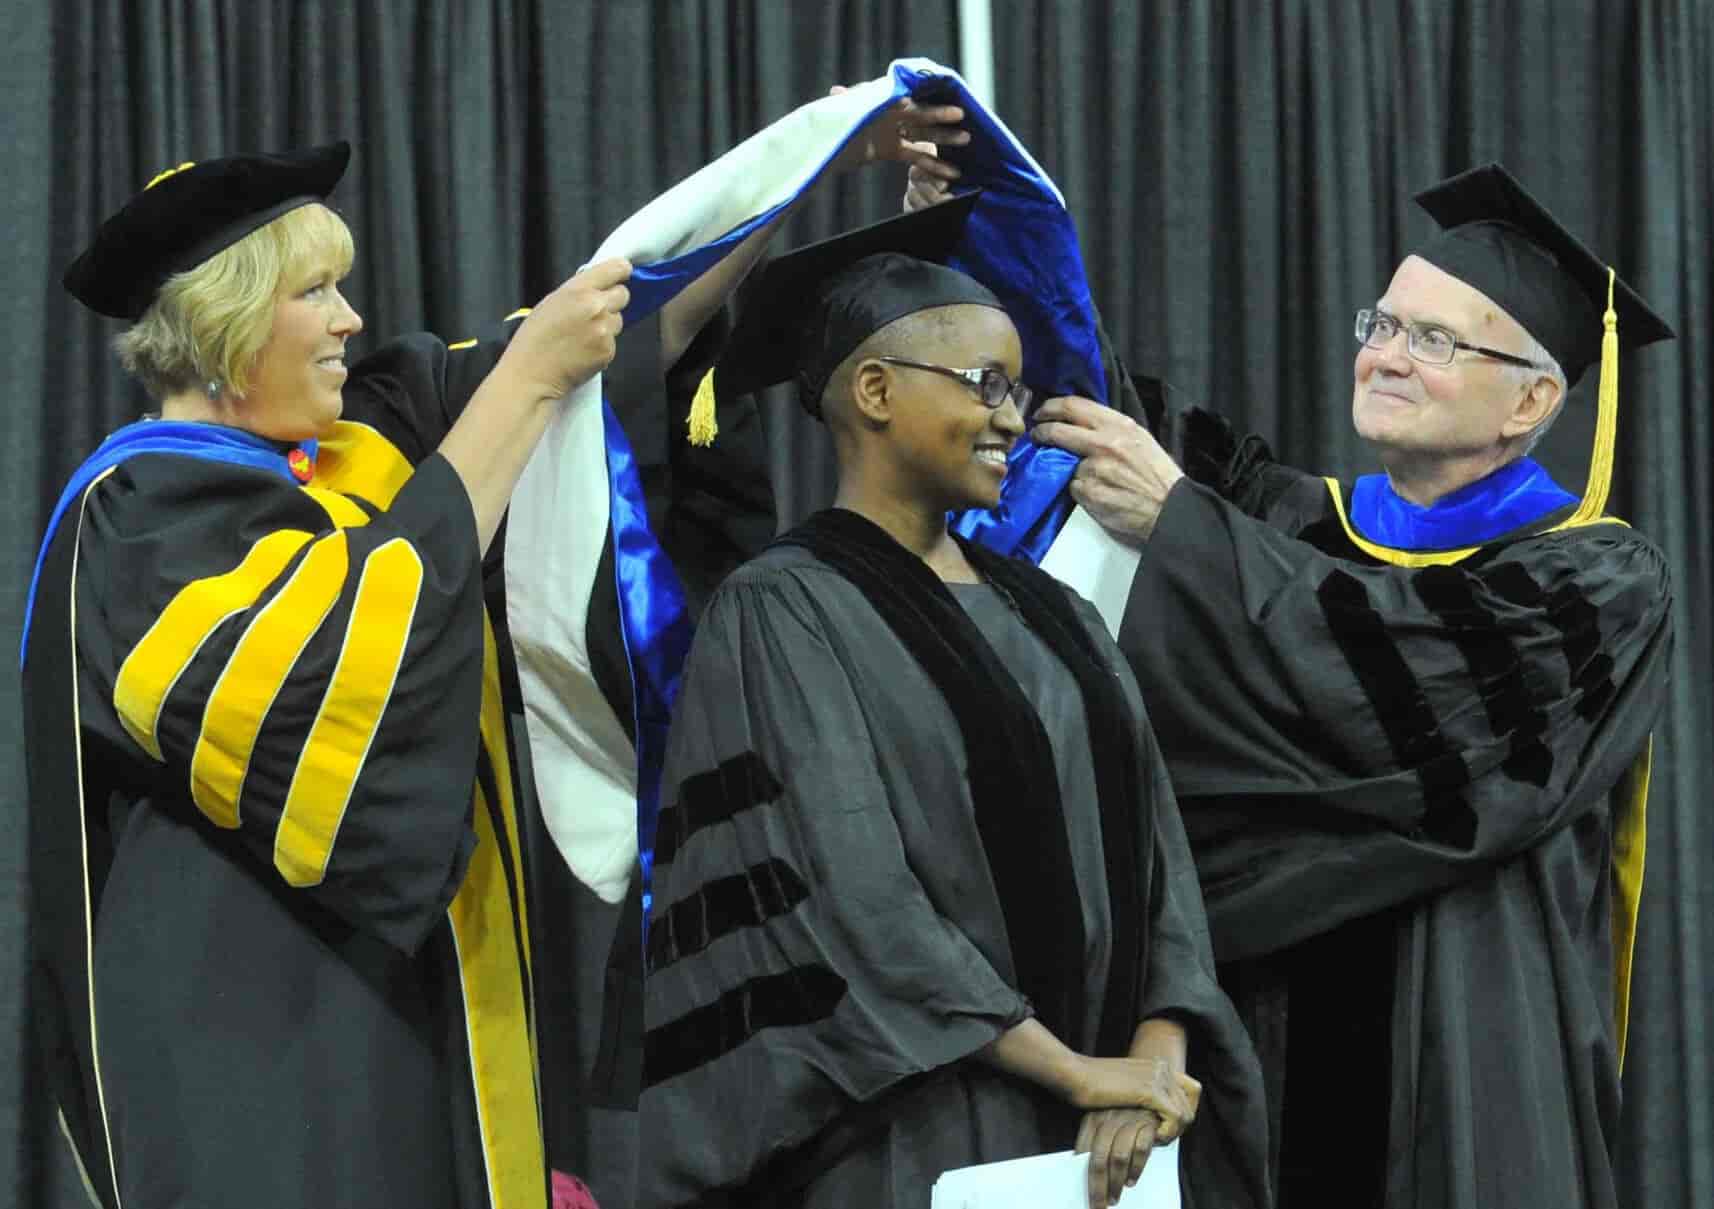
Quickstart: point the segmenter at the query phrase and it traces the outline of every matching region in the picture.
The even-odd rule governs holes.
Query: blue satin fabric
[[[902,67],[900,73],[914,91],[964,108],[972,140],[955,154],[962,173],[959,187],[983,190],[950,263],[994,290],[1017,328],[1023,349],[1023,378],[1041,398],[1074,393],[1106,404],[1108,395],[1094,312],[1073,221],[1052,185],[1030,162],[1008,131],[954,80]],[[1014,445],[999,505],[990,510],[968,510],[952,516],[952,529],[997,551],[1039,563],[1073,507],[1066,489],[1079,460],[1064,450],[1038,445],[1026,437]]]
[[[1402,550],[1431,551],[1460,549],[1485,543],[1535,522],[1576,502],[1576,498],[1558,486],[1541,466],[1530,458],[1521,458],[1424,508],[1398,496],[1386,474],[1365,475],[1354,483],[1351,500],[1351,522],[1363,536],[1377,543]]]
[[[649,910],[653,844],[660,805],[661,776],[672,710],[694,630],[681,581],[650,528],[640,476],[632,451],[614,410],[604,403],[603,412],[616,586],[623,638],[632,682],[638,780],[637,820],[645,937]]]
[[[235,428],[212,424],[178,421],[142,420],[115,431],[74,472],[51,513],[35,564],[27,598],[20,644],[20,667],[27,651],[35,598],[46,553],[68,508],[101,473],[137,454],[165,453],[243,465],[278,475],[296,487],[298,483],[286,459],[292,448]],[[312,440],[297,445],[314,461],[318,443]]]
[[[892,97],[871,111],[871,117],[904,95],[920,95],[964,108],[972,142],[957,150],[961,188],[983,190],[950,263],[995,291],[1018,329],[1024,353],[1023,378],[1042,398],[1074,393],[1106,404],[1108,396],[1093,307],[1073,221],[1051,183],[1029,161],[1010,132],[955,79],[930,70],[897,65]],[[1014,447],[999,506],[990,510],[968,510],[951,517],[953,529],[998,551],[1040,562],[1072,509],[1066,489],[1079,461],[1074,455],[1024,439]],[[627,325],[643,321],[793,201],[794,197],[742,224],[712,242],[677,257],[637,266],[629,285],[631,299],[624,314]],[[849,141],[849,137],[823,161],[823,169]]]

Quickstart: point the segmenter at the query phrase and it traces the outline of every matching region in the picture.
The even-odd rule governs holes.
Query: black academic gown
[[[505,332],[453,349],[426,335],[395,341],[351,369],[344,419],[322,444],[314,481],[305,488],[262,470],[164,453],[139,454],[94,482],[68,512],[49,549],[24,668],[36,922],[32,998],[54,1095],[96,1195],[128,1206],[545,1206],[546,1182],[537,1093],[524,878],[514,774],[473,516],[453,469],[432,451],[504,346]]]
[[[1391,566],[1361,549],[1344,521],[1347,489],[1279,466],[1255,438],[1238,443],[1220,421],[1195,413],[1164,417],[1161,431],[1192,476],[1171,492],[1135,577],[1119,637],[1148,703],[1197,858],[1217,957],[1264,1056],[1276,1120],[1284,1099],[1285,1204],[1385,1205],[1389,1209],[1613,1209],[1623,1007],[1641,854],[1638,761],[1663,704],[1671,637],[1669,576],[1658,548],[1618,522],[1557,529],[1563,514],[1494,541],[1448,566]]]
[[[991,707],[964,718],[876,606],[881,587],[861,587],[803,548],[778,546],[731,576],[710,602],[688,664],[667,758],[650,949],[642,1113],[647,1141],[640,1206],[926,1207],[941,1171],[1069,1146],[1077,1121],[1048,1095],[975,1059],[976,1052],[1033,1011],[1065,997],[1082,1005],[1056,1027],[1069,1046],[1094,1053],[1104,1011],[1117,1007],[1125,1042],[1140,1019],[1175,1015],[1191,1033],[1191,1072],[1206,1083],[1202,1115],[1187,1136],[1185,1162],[1197,1206],[1261,1205],[1265,1141],[1259,1070],[1230,1005],[1218,991],[1183,832],[1134,683],[1093,608],[1031,569],[1064,603],[1123,704],[1137,796],[1122,809],[1135,828],[1122,854],[1097,805],[1089,726],[1070,672],[989,588],[954,588],[954,595],[1036,712],[1052,750],[1044,775],[1059,782],[1057,813],[1031,832],[1024,890],[1001,875],[985,811],[1027,817],[1036,800],[1022,784],[982,805],[980,766],[993,761],[1002,717]],[[1067,984],[1045,988],[1035,1006],[1019,991],[1021,930],[1070,913],[1082,945],[1065,957]],[[1115,907],[1107,860],[1128,861],[1138,907]],[[1048,890],[1056,847],[1069,853],[1066,894]],[[1139,932],[1144,959],[1121,977],[1114,966]]]

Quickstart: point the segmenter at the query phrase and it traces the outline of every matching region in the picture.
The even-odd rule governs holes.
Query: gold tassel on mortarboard
[[[700,447],[708,447],[712,445],[718,432],[714,383],[714,370],[710,369],[703,377],[693,398],[688,419],[688,437],[691,444]]]
[[[1604,331],[1602,342],[1598,392],[1598,409],[1593,453],[1583,499],[1573,519],[1573,523],[1591,521],[1604,515],[1610,489],[1616,431],[1616,416],[1618,401],[1618,352],[1617,319],[1614,303],[1615,271],[1609,267],[1607,307],[1603,317]]]

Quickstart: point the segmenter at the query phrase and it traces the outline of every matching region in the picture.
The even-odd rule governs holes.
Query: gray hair
[[[1559,363],[1542,344],[1525,330],[1526,347],[1518,354],[1536,364],[1530,366],[1506,364],[1502,368],[1516,383],[1526,388],[1533,385],[1540,377],[1546,376],[1559,387],[1559,399],[1551,413],[1524,436],[1520,456],[1528,455],[1557,421],[1565,406],[1569,388],[1566,376]]]

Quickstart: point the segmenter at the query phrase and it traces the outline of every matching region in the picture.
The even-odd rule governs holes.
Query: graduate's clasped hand
[[[1073,1097],[1076,1106],[1087,1110],[1076,1140],[1076,1152],[1090,1152],[1089,1205],[1094,1209],[1115,1204],[1123,1190],[1136,1184],[1154,1146],[1174,1142],[1194,1120],[1200,1102],[1201,1084],[1160,1056],[1083,1059]]]

